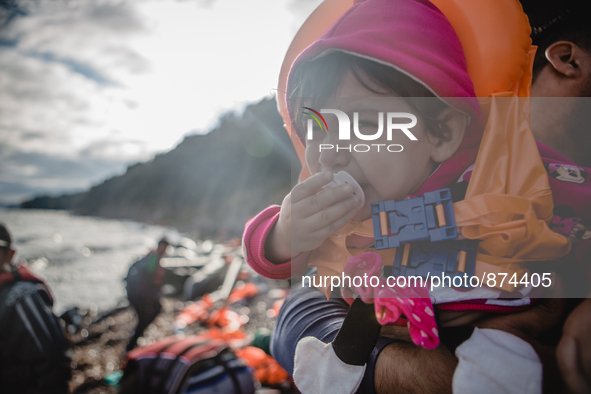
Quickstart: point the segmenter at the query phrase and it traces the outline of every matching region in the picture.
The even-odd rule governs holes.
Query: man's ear
[[[14,256],[16,251],[13,249],[3,250],[5,251],[0,251],[0,272],[4,269],[10,269],[10,265]]]
[[[545,52],[545,57],[554,69],[557,72],[566,77],[574,78],[582,76],[581,61],[580,57],[582,49],[573,43],[568,41],[557,41],[548,47]]]
[[[16,250],[12,249],[11,248],[8,252],[7,257],[7,262],[10,263],[11,263],[16,252]]]
[[[469,119],[467,115],[455,109],[449,107],[438,115],[437,119],[442,136],[438,137],[429,134],[429,138],[432,143],[431,154],[431,159],[439,163],[443,162],[451,158],[458,149],[463,141],[466,130],[469,123]]]

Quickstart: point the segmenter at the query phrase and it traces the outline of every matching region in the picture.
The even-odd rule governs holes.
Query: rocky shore
[[[122,301],[118,307],[110,311],[81,311],[82,323],[76,328],[71,327],[68,335],[72,345],[72,378],[69,386],[72,393],[105,394],[116,394],[118,390],[115,384],[126,363],[125,348],[133,332],[136,322],[135,312]],[[240,345],[251,344],[257,333],[270,331],[273,327],[278,307],[287,293],[287,282],[271,281],[254,275],[249,278],[249,283],[256,283],[259,292],[255,296],[243,299],[228,306],[229,310],[234,311],[242,324],[239,335],[244,339],[233,343]],[[202,334],[216,325],[196,322],[187,326],[180,333],[173,323],[181,310],[191,303],[167,296],[161,300],[163,307],[162,312],[148,328],[138,342],[142,346],[172,335],[187,335]],[[274,387],[275,393],[296,393],[290,381]],[[235,288],[243,286],[245,282],[237,282]]]

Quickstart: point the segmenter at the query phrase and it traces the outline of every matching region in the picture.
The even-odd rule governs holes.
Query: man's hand
[[[573,311],[568,317],[563,329],[563,335],[558,346],[557,351],[558,364],[566,384],[573,393],[587,393],[591,392],[591,299],[587,298],[579,305]]]
[[[268,260],[274,262],[282,262],[287,261],[301,253],[313,250],[320,246],[324,240],[346,224],[358,212],[355,208],[359,201],[359,197],[355,196],[351,185],[345,184],[330,188],[321,189],[333,180],[333,173],[319,173],[296,185],[283,201],[281,207],[279,220],[269,234],[265,247],[265,254]]]

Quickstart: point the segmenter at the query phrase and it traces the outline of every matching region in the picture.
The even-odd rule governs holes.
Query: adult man
[[[533,76],[532,97],[561,98],[560,99],[532,100],[532,130],[537,141],[541,142],[583,167],[591,167],[591,133],[587,131],[589,116],[588,109],[583,106],[588,100],[562,98],[591,97],[591,29],[588,20],[584,18],[585,2],[579,1],[556,2],[558,1],[524,1],[524,7],[530,18],[533,44],[538,46],[534,65]]]
[[[583,97],[591,97],[591,27],[586,16],[588,2],[579,0],[561,1],[523,1],[524,8],[531,22],[533,43],[538,46],[534,67],[534,83],[532,89],[532,97],[542,97],[532,100],[532,130],[536,139],[574,162],[573,168],[580,176],[580,181],[575,173],[567,178],[583,183],[591,181],[581,175],[588,175],[591,164],[591,134],[588,129],[590,122],[590,100]],[[589,335],[591,328],[591,299],[585,298],[569,316],[563,329],[563,335],[557,350],[558,363],[568,387],[575,393],[591,393],[591,339]],[[587,260],[591,254],[590,226],[579,230],[574,240],[574,258],[581,262],[584,278],[588,273],[591,262]],[[587,200],[572,216],[591,216],[591,202]]]
[[[59,320],[51,311],[53,301],[47,286],[24,266],[12,267],[12,261],[15,251],[12,247],[10,235],[5,225],[0,224],[0,385],[2,392],[13,393],[67,393],[70,374],[70,358],[67,354],[69,344]]]
[[[125,279],[126,283],[127,296],[131,306],[135,309],[138,317],[138,324],[134,334],[127,346],[128,351],[135,347],[139,338],[160,312],[161,308],[160,297],[160,292],[163,284],[164,268],[159,264],[160,260],[164,255],[169,244],[166,238],[162,238],[159,242],[156,250],[151,251],[143,258],[132,264]]]

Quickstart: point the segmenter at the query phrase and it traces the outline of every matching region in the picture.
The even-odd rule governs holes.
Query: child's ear
[[[429,133],[429,138],[432,143],[431,155],[431,159],[439,163],[446,161],[458,150],[463,140],[469,121],[467,115],[449,107],[439,114],[437,118],[440,133],[439,137]]]

